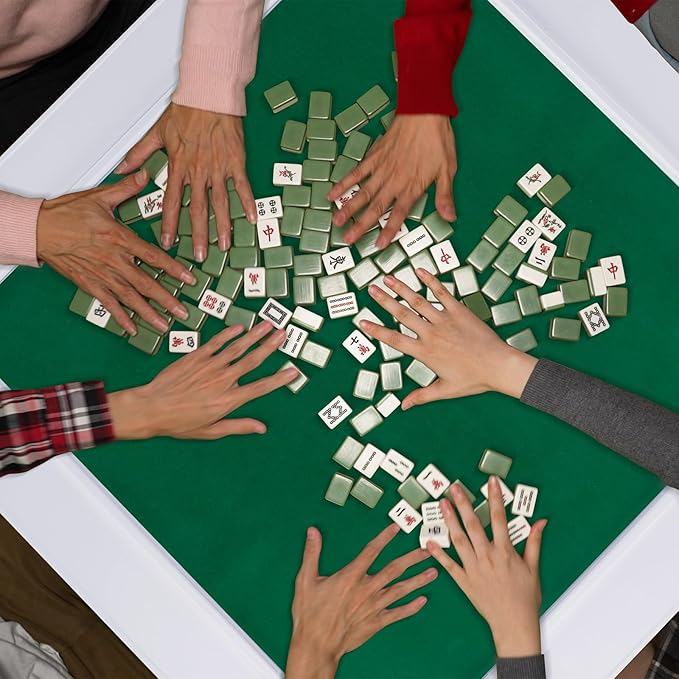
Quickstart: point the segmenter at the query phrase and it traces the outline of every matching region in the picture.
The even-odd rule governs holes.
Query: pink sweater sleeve
[[[246,112],[244,87],[252,80],[255,73],[259,35],[264,0],[189,0],[186,15],[178,86],[171,100],[177,104],[228,114],[243,116]]]
[[[6,192],[0,191],[0,264],[10,264],[32,266],[37,267],[39,264],[37,258],[37,227],[38,215],[43,199],[37,198],[27,198]]]

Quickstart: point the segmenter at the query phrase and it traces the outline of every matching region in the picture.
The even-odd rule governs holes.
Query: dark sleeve
[[[604,445],[654,473],[667,485],[679,488],[679,415],[650,401],[597,379],[548,360],[541,359],[537,364],[521,396],[521,402],[552,415],[579,429]]]
[[[471,0],[407,0],[405,15],[394,23],[394,33],[398,64],[398,88],[396,112],[402,114],[441,114],[454,117],[458,110],[452,94],[452,74],[464,45],[471,17]]]
[[[546,673],[543,655],[514,658],[497,658],[497,679],[546,679]]]

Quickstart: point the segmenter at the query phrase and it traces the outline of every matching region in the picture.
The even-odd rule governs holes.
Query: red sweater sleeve
[[[452,74],[462,50],[471,18],[471,0],[407,0],[405,15],[394,23],[395,42],[398,62],[398,92],[396,112],[402,114],[435,113],[455,116],[458,110],[452,94]]]
[[[642,16],[657,0],[612,0],[616,6],[629,22],[634,22]]]

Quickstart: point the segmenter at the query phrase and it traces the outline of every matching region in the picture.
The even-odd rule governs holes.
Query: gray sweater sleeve
[[[574,370],[548,360],[540,359],[528,381],[521,397],[522,402],[552,415],[579,429],[599,442],[654,473],[667,485],[679,488],[679,415],[641,397]]]
[[[497,658],[497,679],[545,679],[546,673],[543,654],[534,656],[513,658]]]

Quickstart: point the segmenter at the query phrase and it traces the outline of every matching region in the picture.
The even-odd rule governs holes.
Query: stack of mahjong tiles
[[[325,500],[343,507],[350,495],[370,508],[375,508],[385,492],[371,480],[379,469],[400,482],[397,491],[401,499],[387,514],[405,533],[410,533],[421,523],[420,544],[423,549],[430,540],[438,542],[442,547],[450,547],[450,538],[438,501],[444,497],[454,503],[452,488],[456,485],[463,491],[473,506],[477,498],[460,479],[451,482],[434,464],[428,464],[415,476],[411,475],[415,467],[414,462],[394,449],[385,452],[370,443],[364,444],[348,435],[331,459],[347,470],[355,469],[363,475],[356,480],[343,473],[337,472],[333,475],[325,495]],[[497,476],[500,484],[504,506],[511,505],[511,514],[515,517],[508,522],[510,540],[514,546],[527,538],[530,532],[530,525],[527,519],[533,517],[539,488],[518,482],[512,491],[506,482],[512,463],[512,458],[491,449],[485,449],[477,467],[484,474]],[[490,510],[488,500],[488,481],[479,488],[484,499],[474,506],[474,511],[485,529],[490,523]]]

